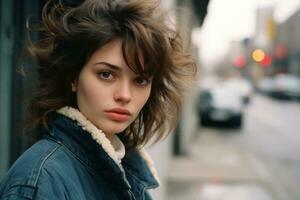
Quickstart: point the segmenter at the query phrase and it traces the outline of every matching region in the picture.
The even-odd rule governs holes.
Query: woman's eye
[[[99,75],[101,79],[108,80],[112,80],[114,77],[112,73],[108,71],[102,71],[104,72],[100,72]]]
[[[138,85],[145,86],[150,82],[149,79],[142,77],[137,77],[135,81]]]

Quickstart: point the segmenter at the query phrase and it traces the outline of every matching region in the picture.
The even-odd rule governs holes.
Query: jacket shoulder
[[[61,145],[57,142],[46,139],[42,139],[37,142],[24,152],[15,162],[8,171],[2,180],[0,186],[0,199],[5,198],[16,196],[21,197],[16,199],[28,198],[31,199],[33,196],[37,187],[38,181],[43,167],[48,159],[59,149]]]

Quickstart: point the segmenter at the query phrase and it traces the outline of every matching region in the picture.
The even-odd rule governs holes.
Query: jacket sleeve
[[[0,198],[0,200],[47,200],[47,198],[37,197],[32,198],[23,196],[18,194],[9,194],[11,195],[7,195],[5,196]]]
[[[36,193],[36,188],[30,186],[18,184],[12,184],[14,185],[9,185],[6,187],[5,188],[3,184],[2,186],[4,187],[0,188],[2,190],[0,193],[0,200],[29,200],[33,199],[34,195],[35,191]]]
[[[8,195],[0,198],[2,200],[29,200],[32,198],[27,198],[23,196],[20,196],[16,194],[10,194],[12,195]]]
[[[47,188],[40,188],[32,187],[24,185],[14,185],[9,188],[2,194],[0,194],[0,200],[59,200],[63,200],[62,196],[55,194],[51,187]]]

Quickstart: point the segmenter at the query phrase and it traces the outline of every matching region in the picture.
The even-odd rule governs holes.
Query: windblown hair
[[[29,103],[26,131],[36,128],[35,136],[39,137],[43,128],[51,121],[51,113],[65,105],[77,107],[76,97],[71,90],[71,82],[77,79],[82,68],[95,51],[111,41],[118,38],[122,39],[122,52],[127,65],[136,73],[146,75],[153,76],[151,93],[149,98],[136,120],[125,130],[123,136],[128,140],[127,147],[136,147],[140,145],[144,145],[154,136],[156,142],[175,128],[181,109],[183,94],[187,82],[193,79],[196,73],[196,66],[191,56],[183,51],[182,40],[177,32],[168,22],[166,13],[162,13],[157,1],[149,0],[50,0],[44,5],[42,15],[41,39],[28,49],[30,54],[37,64],[38,70],[38,82],[35,95]]]

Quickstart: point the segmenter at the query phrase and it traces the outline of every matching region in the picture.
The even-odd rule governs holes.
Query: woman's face
[[[150,96],[151,86],[151,78],[143,77],[133,72],[126,64],[121,50],[122,40],[116,39],[94,52],[83,68],[79,75],[78,80],[72,84],[72,91],[77,92],[77,104],[79,109],[87,118],[89,120],[106,134],[108,138],[115,134],[123,131],[134,121]]]

